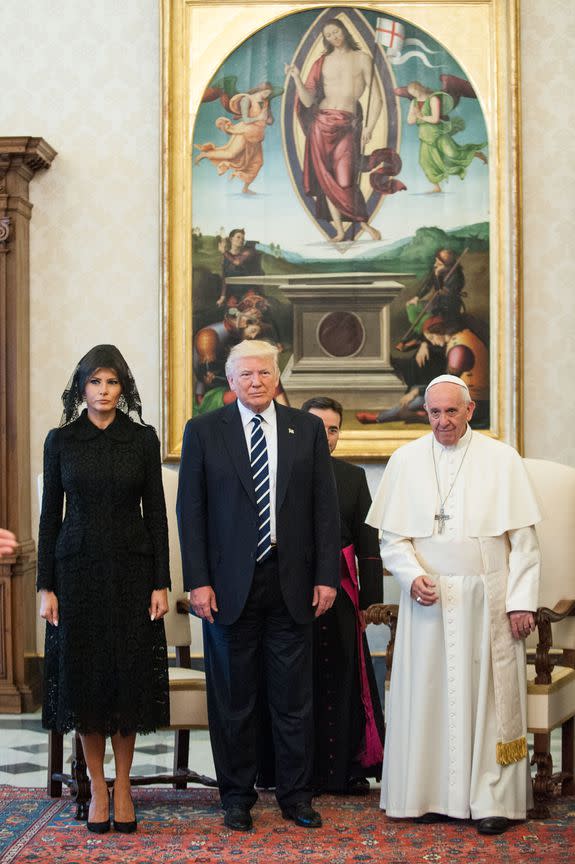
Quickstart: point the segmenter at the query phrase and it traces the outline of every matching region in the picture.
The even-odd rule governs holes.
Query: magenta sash
[[[359,596],[359,589],[354,546],[351,544],[341,550],[341,586],[351,600],[355,611],[361,694],[365,717],[365,733],[361,748],[356,757],[362,766],[367,767],[381,763],[383,758],[383,748],[375,720],[372,700],[366,668],[363,638],[363,627],[360,615]]]

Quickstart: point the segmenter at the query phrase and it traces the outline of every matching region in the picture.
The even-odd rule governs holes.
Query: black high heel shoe
[[[115,831],[119,833],[130,834],[136,832],[137,828],[137,819],[135,818],[131,821],[126,822],[118,821],[114,817],[113,824]]]
[[[136,832],[137,828],[137,819],[127,822],[121,822],[113,819],[114,828],[116,832],[121,833],[130,834]]]
[[[87,821],[87,828],[90,832],[98,834],[102,834],[106,833],[110,831],[110,817],[107,820],[99,822],[93,822]],[[108,808],[110,804],[110,795],[108,789]]]

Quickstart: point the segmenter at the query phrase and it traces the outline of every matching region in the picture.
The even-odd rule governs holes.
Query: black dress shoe
[[[370,784],[366,777],[353,777],[348,780],[347,787],[347,794],[354,795],[369,795],[370,791]]]
[[[419,816],[413,818],[413,822],[421,824],[429,824],[445,822],[450,821],[450,817],[445,814],[442,814],[434,812],[429,812]]]
[[[477,827],[478,833],[486,835],[496,835],[504,833],[510,826],[510,820],[505,817],[488,817],[479,820]]]
[[[282,808],[282,812],[283,818],[291,820],[298,826],[308,828],[318,828],[322,826],[322,821],[320,813],[312,808],[311,805],[304,802],[299,802]]]
[[[253,822],[249,808],[244,805],[235,804],[226,809],[224,817],[224,825],[233,830],[244,831],[250,830],[253,826]]]

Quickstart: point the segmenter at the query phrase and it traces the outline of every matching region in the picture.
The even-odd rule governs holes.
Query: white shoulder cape
[[[539,508],[522,460],[517,451],[508,445],[490,438],[475,431],[466,458],[464,474],[466,490],[465,537],[489,537],[500,536],[506,531],[533,525],[541,520]],[[417,538],[430,537],[433,533],[437,488],[431,447],[434,434],[430,433],[399,448],[389,460],[366,520],[369,525],[404,537]]]

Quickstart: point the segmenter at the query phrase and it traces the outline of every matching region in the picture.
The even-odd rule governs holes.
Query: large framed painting
[[[243,340],[263,339],[278,347],[281,376],[276,398],[299,408],[311,396],[328,395],[343,403],[344,421],[338,455],[363,461],[384,459],[398,446],[428,430],[422,398],[428,381],[446,371],[464,378],[476,403],[474,427],[521,447],[520,339],[521,259],[519,160],[517,6],[508,0],[434,0],[383,3],[247,2],[202,0],[163,0],[165,143],[163,181],[163,427],[166,459],[178,459],[185,420],[229,403],[236,397],[228,388],[224,364],[232,346]]]

